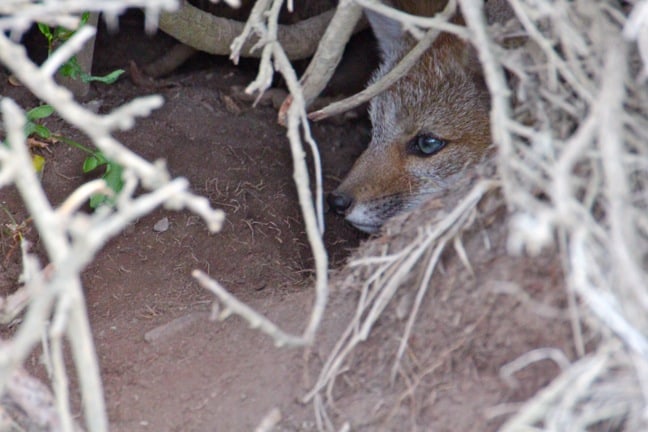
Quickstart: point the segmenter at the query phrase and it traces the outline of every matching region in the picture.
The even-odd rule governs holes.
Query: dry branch
[[[293,175],[304,220],[308,239],[315,260],[315,301],[306,327],[300,336],[290,335],[282,331],[276,325],[223,290],[215,282],[203,281],[216,295],[227,311],[238,313],[254,327],[260,327],[262,331],[272,336],[276,345],[309,345],[313,343],[316,332],[322,320],[328,300],[328,258],[322,239],[324,230],[323,213],[323,200],[321,166],[317,145],[311,135],[306,114],[306,108],[303,93],[295,72],[284,50],[277,41],[278,21],[282,0],[259,0],[255,5],[241,34],[232,44],[231,58],[236,62],[253,31],[261,41],[257,44],[262,47],[261,60],[257,77],[246,89],[247,93],[259,92],[259,96],[270,87],[275,69],[281,73],[285,80],[293,101],[286,114],[287,134],[293,159]],[[309,146],[313,155],[316,182],[314,203],[312,197],[302,141],[302,136]]]
[[[309,118],[314,121],[319,121],[350,110],[361,105],[387,89],[410,70],[421,56],[432,44],[440,32],[440,28],[448,28],[447,20],[453,16],[456,10],[456,0],[451,0],[443,11],[438,16],[422,20],[427,24],[426,28],[430,28],[412,50],[388,73],[362,91],[343,100],[333,103],[326,107],[310,113]],[[309,91],[311,100],[323,90],[323,85],[312,84],[313,89]],[[408,20],[414,20],[419,18],[399,12],[392,17]],[[377,12],[393,11],[393,9],[378,6],[373,6]],[[456,33],[465,36],[465,32],[455,26],[449,27]],[[316,69],[314,62],[311,64],[317,72],[310,75],[315,76],[321,73],[320,68]],[[330,77],[330,74],[326,79],[325,85]],[[360,2],[364,4],[372,4],[374,3]],[[415,28],[410,25],[410,29]],[[310,83],[306,82],[305,86]]]
[[[44,350],[51,360],[50,369],[53,375],[57,414],[63,430],[72,431],[74,426],[69,409],[67,372],[62,358],[62,337],[70,342],[72,357],[79,379],[87,428],[91,431],[106,431],[108,426],[101,382],[81,284],[80,273],[106,242],[126,227],[128,223],[162,205],[175,209],[188,208],[202,216],[211,230],[219,230],[223,217],[222,212],[211,209],[206,199],[188,193],[188,182],[183,179],[172,180],[162,163],[151,163],[134,154],[111,136],[113,132],[133,127],[136,117],[146,115],[163,103],[160,97],[150,97],[127,104],[104,116],[92,113],[76,102],[69,91],[57,85],[53,77],[60,65],[77,52],[94,32],[86,27],[79,31],[39,68],[30,61],[22,47],[5,36],[4,28],[20,32],[33,20],[74,26],[78,18],[72,16],[85,10],[106,11],[108,15],[117,13],[130,4],[151,8],[149,16],[161,5],[162,1],[128,1],[94,2],[69,0],[52,3],[30,2],[3,4],[0,25],[0,62],[15,74],[25,87],[42,100],[53,106],[61,117],[86,134],[104,154],[124,167],[125,187],[118,197],[116,209],[103,208],[90,216],[78,211],[81,202],[91,192],[103,187],[102,182],[93,182],[78,189],[57,210],[51,206],[34,171],[23,132],[25,121],[24,113],[11,99],[3,98],[0,105],[9,143],[0,149],[0,185],[15,184],[36,226],[50,261],[47,266],[40,265],[37,258],[23,248],[24,286],[20,292],[27,295],[29,302],[26,313],[14,337],[0,347],[0,391],[11,391],[11,377],[45,334],[49,336],[49,350]],[[151,191],[134,196],[138,184]]]
[[[323,90],[333,74],[342,57],[343,51],[355,28],[362,14],[362,9],[352,1],[346,0],[340,2],[330,23],[323,35],[319,39],[317,50],[307,69],[301,78],[302,90],[305,104],[307,108],[312,102]]]
[[[459,0],[469,37],[478,52],[492,100],[491,131],[498,150],[498,171],[511,215],[510,252],[538,254],[556,242],[562,254],[576,351],[585,354],[582,332],[584,325],[603,339],[597,351],[571,365],[553,351],[543,352],[558,360],[564,371],[548,389],[529,401],[503,430],[590,430],[591,425],[624,420],[628,430],[645,430],[647,421],[641,414],[647,405],[648,275],[645,266],[648,244],[646,189],[648,185],[647,147],[648,103],[643,82],[648,61],[648,1],[637,1],[629,18],[630,6],[620,7],[617,2],[539,2],[527,0],[508,0],[516,19],[507,29],[514,36],[526,35],[526,41],[514,47],[503,47],[494,42],[508,38],[496,35],[489,29],[481,0]],[[418,237],[400,252],[358,260],[376,270],[362,287],[357,313],[326,361],[318,381],[306,398],[313,401],[320,429],[335,430],[334,420],[328,411],[333,406],[332,387],[336,377],[346,366],[344,359],[351,353],[353,344],[368,337],[370,327],[358,322],[361,316],[365,324],[378,318],[386,302],[398,287],[400,278],[422,254],[418,248],[422,242]],[[386,13],[417,34],[426,22],[424,18],[411,19],[368,0],[358,0],[359,4]],[[427,282],[439,250],[450,240],[445,238],[428,243],[430,262],[420,279]],[[352,105],[353,99],[311,114],[314,120]],[[459,246],[457,251],[468,266],[470,255]],[[613,392],[608,384],[618,378],[623,385]],[[621,39],[637,40],[638,53]],[[415,304],[419,304],[425,288],[421,284]],[[542,352],[528,353],[526,361]],[[515,78],[507,80],[506,70]]]

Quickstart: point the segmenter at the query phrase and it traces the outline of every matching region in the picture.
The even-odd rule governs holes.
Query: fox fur
[[[442,33],[405,76],[370,102],[369,114],[372,125],[372,138],[367,150],[361,155],[341,184],[328,198],[331,208],[360,230],[367,232],[376,232],[386,220],[397,214],[414,208],[423,202],[427,196],[451,185],[467,166],[481,160],[491,143],[489,115],[490,99],[476,54],[470,43],[448,33]],[[382,55],[382,63],[373,76],[374,82],[392,69],[415,44],[417,40],[402,31],[400,23],[375,13],[367,13]],[[393,0],[390,5],[414,15],[430,16],[443,9],[448,0]],[[431,156],[420,152],[420,145],[444,146]],[[452,21],[461,24],[463,18],[458,14]],[[488,3],[500,3],[500,0],[492,0]]]

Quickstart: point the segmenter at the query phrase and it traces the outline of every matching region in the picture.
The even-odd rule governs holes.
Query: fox
[[[482,159],[491,145],[490,118],[490,97],[476,52],[469,43],[450,33],[441,33],[430,47],[404,77],[369,102],[368,114],[372,125],[371,140],[366,150],[361,154],[339,186],[326,197],[329,207],[357,229],[369,233],[377,232],[387,220],[398,214],[414,209],[433,193],[448,188],[464,173],[466,168]],[[411,49],[417,41],[403,30],[400,22],[367,10],[366,15],[377,40],[381,58],[381,62],[370,83],[379,79],[393,68]],[[421,16],[432,16],[446,6],[447,0],[393,0],[382,2],[408,13]],[[510,17],[505,0],[489,0],[486,5],[489,21],[505,22]],[[457,24],[464,24],[459,11],[450,21]]]

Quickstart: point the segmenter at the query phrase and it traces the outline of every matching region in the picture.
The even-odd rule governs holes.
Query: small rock
[[[153,227],[154,232],[164,232],[168,230],[169,228],[170,223],[168,217],[164,217],[156,222]]]

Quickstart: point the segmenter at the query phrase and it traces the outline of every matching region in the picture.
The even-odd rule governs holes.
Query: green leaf
[[[113,84],[125,71],[122,69],[118,69],[106,75],[102,76],[95,76],[82,72],[81,77],[82,81],[87,83],[88,82],[97,81],[106,84]]]
[[[48,25],[41,23],[37,23],[38,30],[49,40],[47,41],[51,41],[53,37],[50,27]]]
[[[33,133],[34,133],[41,137],[46,139],[51,137],[51,131],[46,127],[38,124],[34,124],[34,129]]]
[[[54,39],[58,41],[63,42],[67,41],[75,32],[77,30],[71,30],[60,26],[55,28],[53,35]]]
[[[93,155],[86,158],[83,163],[82,169],[84,173],[88,173],[94,170],[102,164],[97,157]]]
[[[84,12],[81,17],[79,28],[86,24],[87,24],[88,21],[90,16],[90,12]]]
[[[72,79],[79,79],[79,77],[83,76],[84,72],[79,64],[76,56],[74,56],[67,61],[67,62],[63,64],[59,70],[59,72],[62,76],[71,78]]]
[[[122,190],[124,183],[122,177],[123,170],[122,166],[116,163],[112,162],[108,162],[106,171],[103,177],[109,187],[117,194]]]
[[[25,125],[24,133],[27,137],[36,132],[36,124],[30,121],[28,121]]]
[[[105,180],[108,187],[113,190],[114,196],[108,196],[104,194],[96,194],[91,197],[89,204],[91,208],[95,209],[101,205],[113,205],[115,201],[116,196],[123,188],[124,183],[122,177],[123,168],[119,164],[109,161],[106,165],[106,170],[102,178]]]
[[[89,204],[92,209],[96,209],[97,208],[101,205],[108,201],[109,197],[107,195],[103,194],[93,194],[90,199]]]
[[[28,121],[45,118],[51,116],[54,112],[53,106],[45,104],[38,107],[32,109],[27,112],[26,115]]]

